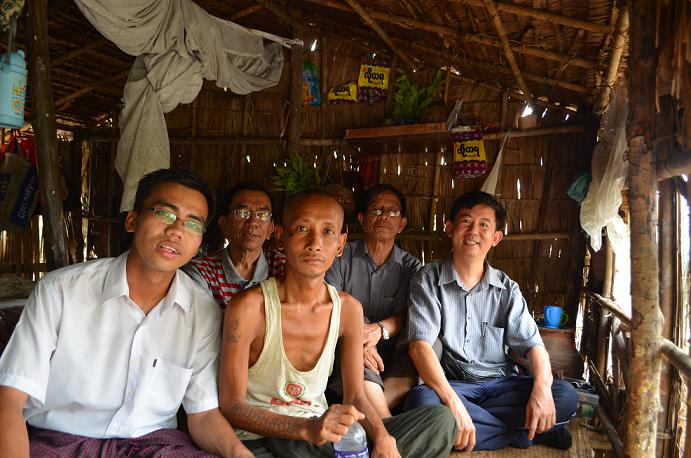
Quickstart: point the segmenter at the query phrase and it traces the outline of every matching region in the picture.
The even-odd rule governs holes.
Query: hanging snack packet
[[[330,89],[327,95],[327,98],[330,104],[355,103],[357,102],[357,86],[355,82],[351,82],[346,84],[335,87]]]
[[[319,106],[321,103],[321,96],[319,87],[318,72],[317,66],[313,63],[305,62],[303,65],[302,77],[303,83],[303,106]]]
[[[358,101],[368,103],[382,102],[386,100],[390,73],[390,64],[387,59],[364,56],[361,61],[360,72],[358,82]]]
[[[488,167],[484,144],[482,126],[480,125],[474,125],[461,128],[455,128],[452,137],[454,141],[454,158],[453,179],[468,178],[473,178],[487,175],[488,171]]]

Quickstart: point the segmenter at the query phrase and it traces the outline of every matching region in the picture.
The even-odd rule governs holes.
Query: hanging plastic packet
[[[332,88],[328,91],[327,97],[329,104],[356,103],[358,99],[357,86],[355,82],[349,82],[349,83]]]
[[[358,101],[362,103],[371,103],[382,102],[386,100],[390,73],[390,64],[387,59],[368,56],[364,56],[361,61],[360,71],[358,81]]]
[[[482,126],[478,124],[470,126],[464,126],[453,129],[452,136],[454,143],[454,179],[473,178],[487,175],[488,171],[488,166],[484,144]]]
[[[303,85],[303,106],[319,106],[321,103],[321,98],[318,75],[318,68],[316,64],[305,62],[303,65],[302,77]]]

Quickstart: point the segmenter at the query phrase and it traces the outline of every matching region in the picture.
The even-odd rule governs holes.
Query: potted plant
[[[440,91],[442,82],[440,69],[437,71],[432,82],[429,86],[421,87],[412,82],[404,71],[398,69],[399,76],[393,84],[396,90],[395,95],[394,116],[403,124],[413,124],[417,123],[424,109],[440,99],[439,91]]]
[[[277,189],[285,191],[290,195],[314,188],[319,187],[321,181],[319,175],[319,168],[310,163],[302,156],[298,154],[290,154],[284,167],[277,167],[277,174],[273,178],[273,182]]]

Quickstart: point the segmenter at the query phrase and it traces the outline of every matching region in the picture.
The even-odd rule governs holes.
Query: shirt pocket
[[[502,327],[498,327],[492,326],[487,323],[482,323],[481,349],[480,357],[483,362],[490,363],[502,363],[506,362],[506,356],[504,350],[504,335],[505,329]]]
[[[194,369],[181,367],[166,360],[159,358],[156,361],[146,395],[147,403],[152,412],[161,416],[170,416],[175,415],[181,404],[192,374]]]

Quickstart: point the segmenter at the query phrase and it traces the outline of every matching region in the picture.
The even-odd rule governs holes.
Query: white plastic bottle
[[[340,441],[334,443],[335,455],[336,458],[369,458],[366,433],[362,426],[356,421],[349,429],[346,435],[342,436]]]

